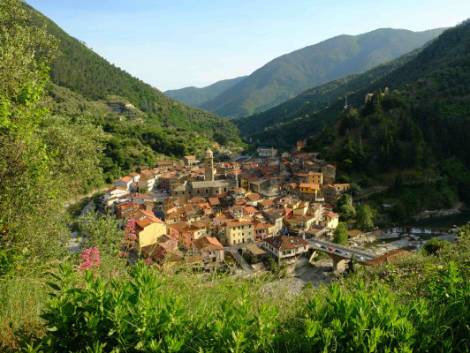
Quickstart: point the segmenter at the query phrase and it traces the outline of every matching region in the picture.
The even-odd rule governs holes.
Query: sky
[[[201,87],[220,80],[249,74],[278,56],[341,34],[358,34],[385,27],[410,29],[415,31],[453,26],[470,17],[470,0],[257,0],[27,0],[28,3],[50,18],[71,35],[80,40],[109,61],[161,90],[173,89],[189,86]]]

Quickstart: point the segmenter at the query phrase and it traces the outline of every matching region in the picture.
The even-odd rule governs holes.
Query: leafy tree
[[[351,195],[347,194],[343,194],[339,199],[337,207],[340,213],[342,219],[346,221],[352,219],[356,216],[356,210],[353,203],[353,199]]]
[[[374,221],[376,213],[376,212],[373,208],[366,204],[365,204],[358,206],[356,219],[357,221],[357,225],[361,230],[368,231],[372,230],[374,227]]]
[[[68,234],[64,212],[64,203],[73,195],[92,186],[100,178],[97,163],[99,159],[99,132],[92,126],[72,123],[65,119],[50,119],[42,104],[49,73],[48,66],[54,55],[56,46],[54,40],[43,27],[31,26],[31,18],[23,2],[15,0],[8,0],[0,2],[0,94],[0,181],[0,227],[3,235],[0,239],[1,257],[10,263],[9,271],[19,268],[22,262],[35,261],[38,266],[63,252]]]
[[[333,242],[338,244],[345,245],[347,244],[348,240],[348,230],[346,224],[342,222],[340,222],[334,232],[334,237]]]

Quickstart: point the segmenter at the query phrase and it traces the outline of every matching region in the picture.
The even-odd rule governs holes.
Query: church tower
[[[205,181],[214,181],[215,179],[215,175],[213,157],[213,152],[209,149],[207,149],[205,153]]]

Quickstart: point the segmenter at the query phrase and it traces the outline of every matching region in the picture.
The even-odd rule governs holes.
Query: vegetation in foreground
[[[112,219],[88,216],[76,224],[87,237],[87,251],[80,257],[66,258],[67,219],[63,204],[71,196],[91,186],[99,176],[101,128],[75,119],[52,119],[41,103],[47,83],[49,58],[54,55],[54,41],[43,28],[27,26],[29,19],[21,3],[14,0],[3,0],[0,6],[0,42],[0,181],[0,350],[5,351],[50,352],[307,352],[408,352],[467,352],[469,348],[469,289],[470,228],[462,228],[459,243],[447,246],[435,242],[425,250],[431,255],[416,255],[395,266],[360,271],[329,287],[308,288],[296,298],[283,291],[268,293],[263,286],[270,278],[247,281],[225,277],[201,278],[183,273],[169,277],[143,264],[130,268],[117,254],[122,235]]]
[[[41,285],[41,296],[25,296],[29,301],[29,307],[13,315],[12,306],[17,305],[23,294],[39,287],[34,281],[13,288],[19,292],[13,293],[8,290],[10,285],[18,282],[18,278],[4,279],[1,294],[5,304],[0,316],[5,325],[8,320],[12,322],[11,330],[2,330],[1,344],[36,352],[278,352],[468,352],[470,345],[468,323],[470,319],[470,226],[460,229],[459,240],[456,244],[434,242],[423,253],[404,258],[398,263],[375,268],[356,268],[356,272],[330,285],[317,288],[307,286],[299,296],[289,295],[287,288],[272,292],[266,291],[264,285],[274,279],[269,277],[247,280],[243,280],[222,276],[197,276],[185,273],[167,275],[142,263],[128,269],[123,262],[110,263],[106,256],[117,250],[103,250],[100,264],[85,271],[78,270],[80,259],[70,259],[53,268],[50,274],[36,278]],[[103,220],[96,220],[104,230],[111,225],[103,226]]]

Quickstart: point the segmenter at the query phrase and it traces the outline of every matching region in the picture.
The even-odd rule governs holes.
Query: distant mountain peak
[[[264,111],[293,97],[305,90],[322,84],[354,74],[362,73],[378,65],[388,62],[422,46],[442,33],[443,29],[438,29],[416,32],[404,29],[380,28],[373,31],[357,35],[342,34],[280,56],[272,60],[245,78],[207,102],[200,104],[202,108],[227,117],[241,117]]]

